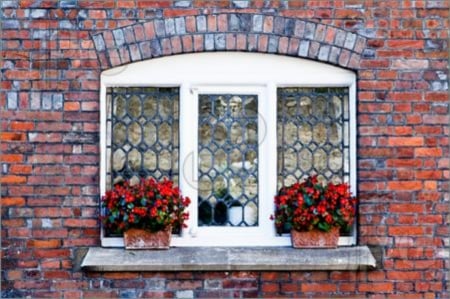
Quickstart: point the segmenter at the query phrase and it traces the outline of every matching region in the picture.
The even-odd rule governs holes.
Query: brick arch
[[[158,57],[184,53],[215,51],[239,51],[280,54],[312,59],[351,69],[357,70],[362,53],[366,45],[366,38],[357,34],[333,26],[300,19],[296,19],[278,16],[242,13],[224,13],[218,14],[155,19],[144,23],[138,23],[120,28],[102,32],[92,36],[102,69],[106,69],[130,63]]]

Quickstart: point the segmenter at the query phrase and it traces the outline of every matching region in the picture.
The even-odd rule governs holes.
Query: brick
[[[41,77],[41,72],[37,71],[13,70],[8,70],[4,73],[6,79],[15,80],[33,80],[40,79]]]
[[[194,16],[187,16],[185,19],[186,30],[188,33],[192,33],[196,32],[196,20]]]
[[[3,154],[0,156],[0,160],[1,162],[10,163],[22,162],[23,160],[23,155],[19,154]]]
[[[336,284],[324,283],[302,283],[301,286],[301,291],[304,292],[316,292],[320,293],[329,292],[336,292],[337,288]]]
[[[422,49],[424,46],[424,41],[422,40],[406,40],[400,39],[402,40],[388,40],[387,42],[387,46],[393,48],[397,48],[416,49]]]
[[[424,144],[424,138],[422,137],[390,137],[388,140],[388,145],[391,146],[423,146]]]
[[[66,257],[66,258],[70,257],[70,250],[66,249],[36,249],[34,252],[35,257],[38,258],[59,258],[61,259]]]
[[[228,20],[227,15],[222,14],[220,15],[219,15],[217,19],[218,27],[218,31],[220,32],[224,32],[228,31]]]
[[[272,16],[266,16],[264,17],[263,28],[263,32],[266,33],[272,33],[273,29],[273,20],[274,20]]]
[[[346,34],[346,32],[342,30],[337,30],[335,40],[334,45],[338,47],[343,47],[345,42]]]
[[[316,27],[315,23],[309,22],[308,21],[305,25],[305,29],[304,36],[306,39],[314,40],[314,36]]]
[[[247,49],[248,51],[253,52],[257,50],[257,46],[258,46],[257,42],[258,38],[258,35],[254,34],[250,34],[247,39]],[[276,48],[274,47],[275,48],[274,51],[276,51]],[[270,41],[269,39],[269,43],[270,45]]]
[[[268,52],[271,53],[276,53],[278,49],[279,43],[279,37],[275,36],[271,36],[269,37],[268,46]]]
[[[296,283],[281,283],[281,292],[296,292],[300,291],[300,285]]]
[[[214,50],[214,35],[212,34],[206,34],[205,37],[205,43],[204,48],[206,51],[210,51]]]
[[[305,25],[306,25],[304,21],[296,20],[294,30],[294,34],[296,37],[303,38],[305,29]]]
[[[139,48],[137,44],[134,44],[129,46],[130,56],[131,60],[134,61],[140,61],[141,59],[141,54]],[[82,110],[86,110],[86,108],[83,108],[85,103],[82,103]],[[95,110],[99,109],[97,108],[99,107],[95,107]]]
[[[184,35],[186,36],[182,36],[182,44],[183,52],[187,52],[186,53],[194,51],[193,50],[193,41],[192,36]]]
[[[54,271],[43,271],[43,274],[44,278],[49,279],[68,279],[70,278],[70,274],[67,271],[63,270],[58,270]]]
[[[14,281],[15,280],[21,280],[23,275],[23,271],[19,270],[12,270],[7,272],[7,279],[10,280]]]
[[[181,42],[180,37],[176,36],[170,39],[172,47],[172,51],[174,54],[181,53],[182,51],[182,46]]]
[[[165,19],[164,23],[165,29],[166,34],[170,36],[176,34],[175,25],[175,20],[172,18],[167,18],[169,19]]]
[[[442,149],[440,148],[417,148],[413,150],[416,157],[441,157],[442,155]]]
[[[25,199],[21,197],[2,197],[1,200],[1,204],[3,207],[16,206],[24,206],[25,204]]]
[[[358,290],[362,292],[368,292],[385,293],[389,293],[393,291],[393,283],[389,282],[384,282],[382,283],[360,283],[358,287]]]
[[[1,132],[0,135],[0,140],[5,141],[25,141],[26,139],[26,135],[23,133],[4,132],[3,132]]]
[[[98,225],[98,221],[93,219],[67,219],[64,221],[64,225],[68,227],[97,227]]]
[[[2,225],[4,228],[13,227],[22,227],[26,226],[25,220],[24,219],[16,218],[14,219],[2,220]]]
[[[389,210],[394,213],[423,213],[425,209],[425,208],[424,204],[397,204],[391,203],[389,206]]]
[[[178,290],[189,289],[193,290],[194,289],[198,289],[202,287],[202,283],[201,281],[191,280],[172,280],[174,281],[169,281],[166,287],[167,287],[167,290]]]
[[[194,52],[198,52],[203,51],[204,47],[204,39],[203,35],[194,35]]]
[[[257,47],[259,52],[266,52],[268,48],[269,38],[269,36],[267,35],[260,35],[258,39],[258,45]]]
[[[227,34],[226,35],[226,49],[229,50],[235,50],[236,48],[236,38],[235,34],[229,34],[231,33]]]
[[[342,66],[347,66],[348,62],[350,61],[351,53],[350,51],[343,49],[340,54],[338,60],[338,64]]]
[[[328,61],[331,63],[336,64],[338,63],[338,58],[340,54],[341,50],[338,48],[333,46],[331,49]]]
[[[326,43],[331,44],[333,43],[336,33],[336,28],[335,28],[328,26],[326,28],[324,40]]]
[[[247,41],[246,35],[242,34],[237,34],[236,43],[236,50],[244,50],[246,49]]]
[[[263,15],[255,15],[253,16],[252,25],[252,31],[257,32],[262,32],[263,30]]]
[[[319,50],[318,59],[322,61],[328,61],[329,54],[330,50],[330,47],[328,46],[321,46]]]
[[[136,42],[134,30],[134,28],[130,26],[123,29],[123,33],[125,40],[126,44],[128,44]]]
[[[334,16],[337,18],[350,19],[360,18],[364,17],[364,16],[361,11],[353,9],[336,9],[335,12]]]
[[[40,248],[57,248],[61,246],[61,240],[56,239],[48,240],[40,240],[34,239],[36,240],[31,240],[27,242],[27,246],[29,247]]]
[[[208,32],[213,32],[217,31],[217,17],[214,15],[208,15],[207,18],[207,26]]]
[[[69,217],[73,216],[72,213],[73,209],[71,208],[57,208],[48,207],[44,208],[36,208],[34,209],[34,213],[36,217],[54,217],[52,218],[59,217]]]
[[[388,234],[392,236],[404,236],[419,235],[423,235],[425,232],[423,227],[413,226],[393,226],[388,228]]]
[[[226,46],[226,39],[225,34],[221,33],[214,35],[214,46],[215,50],[225,50]]]
[[[231,279],[226,279],[222,281],[222,285],[224,289],[230,289],[228,288],[237,289],[245,289],[256,288],[257,286],[257,281],[255,280],[239,279],[235,279],[229,280]]]
[[[274,20],[274,26],[273,24],[274,30],[272,31],[276,34],[280,35],[284,33],[285,25],[285,19],[281,17],[275,17]]]
[[[197,16],[196,19],[197,27],[197,31],[200,32],[206,32],[207,30],[207,26],[206,17],[204,16]]]
[[[418,59],[397,59],[393,61],[392,66],[393,69],[427,69],[429,65],[429,64],[428,60],[422,59],[424,60]]]
[[[145,37],[149,40],[155,38],[156,34],[155,32],[154,23],[152,22],[147,22],[143,24]]]
[[[7,185],[12,184],[22,184],[27,182],[27,178],[25,176],[11,175],[3,175],[0,179],[0,183]]]
[[[423,186],[421,181],[399,181],[397,182],[388,182],[387,185],[388,190],[397,191],[408,191],[421,190]]]
[[[280,285],[277,283],[269,282],[266,282],[262,283],[261,289],[263,292],[270,293],[278,292],[280,288]]]

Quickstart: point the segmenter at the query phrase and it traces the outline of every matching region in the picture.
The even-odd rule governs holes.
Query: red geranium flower
[[[185,221],[189,218],[186,209],[190,203],[189,197],[183,197],[178,188],[173,186],[173,182],[166,179],[160,182],[151,179],[142,179],[138,184],[132,185],[128,181],[115,184],[111,190],[108,190],[102,198],[103,216],[101,217],[105,227],[107,234],[120,234],[129,228],[140,228],[147,229],[151,231],[159,231],[171,226],[177,231],[186,226]]]
[[[300,231],[308,231],[313,229],[317,229],[327,231],[334,227],[338,227],[345,231],[350,230],[354,222],[356,207],[356,198],[351,196],[349,185],[345,183],[337,184],[330,183],[323,185],[319,183],[317,176],[310,176],[302,183],[298,182],[290,186],[281,188],[275,198],[275,214],[271,216],[274,221],[278,233],[288,232],[292,229]]]

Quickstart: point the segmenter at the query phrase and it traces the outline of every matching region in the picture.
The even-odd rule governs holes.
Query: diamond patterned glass
[[[117,182],[130,179],[135,182],[142,178],[152,177],[159,180],[166,177],[178,184],[179,121],[179,88],[128,87],[119,87],[115,88],[108,88],[107,95],[108,114],[107,119],[107,157],[110,162],[107,168],[107,187]]]
[[[316,173],[321,181],[330,181],[337,183],[348,180],[349,172],[349,127],[348,88],[278,88],[277,110],[278,160],[278,187],[287,186]]]
[[[236,95],[225,94],[221,95],[199,95],[199,125],[198,130],[199,142],[198,147],[199,159],[198,172],[199,185],[198,212],[200,226],[256,226],[258,222],[258,128],[258,99],[256,95]]]

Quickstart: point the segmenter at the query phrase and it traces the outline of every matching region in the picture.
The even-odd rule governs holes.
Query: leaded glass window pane
[[[348,88],[278,88],[277,110],[278,160],[278,188],[289,185],[310,175],[317,174],[321,181],[330,181],[336,183],[348,181],[349,171],[349,121]]]
[[[257,95],[238,95],[225,94],[221,95],[199,95],[199,119],[198,134],[199,138],[198,151],[199,159],[198,176],[199,196],[198,200],[199,226],[257,226],[258,222],[257,214],[258,208],[258,101]]]
[[[107,88],[107,109],[108,113],[107,122],[107,158],[109,162],[107,169],[107,187],[121,181],[130,179],[135,183],[141,178],[153,177],[158,180],[166,177],[178,184],[179,169],[178,164],[179,142],[179,88],[130,87]]]

